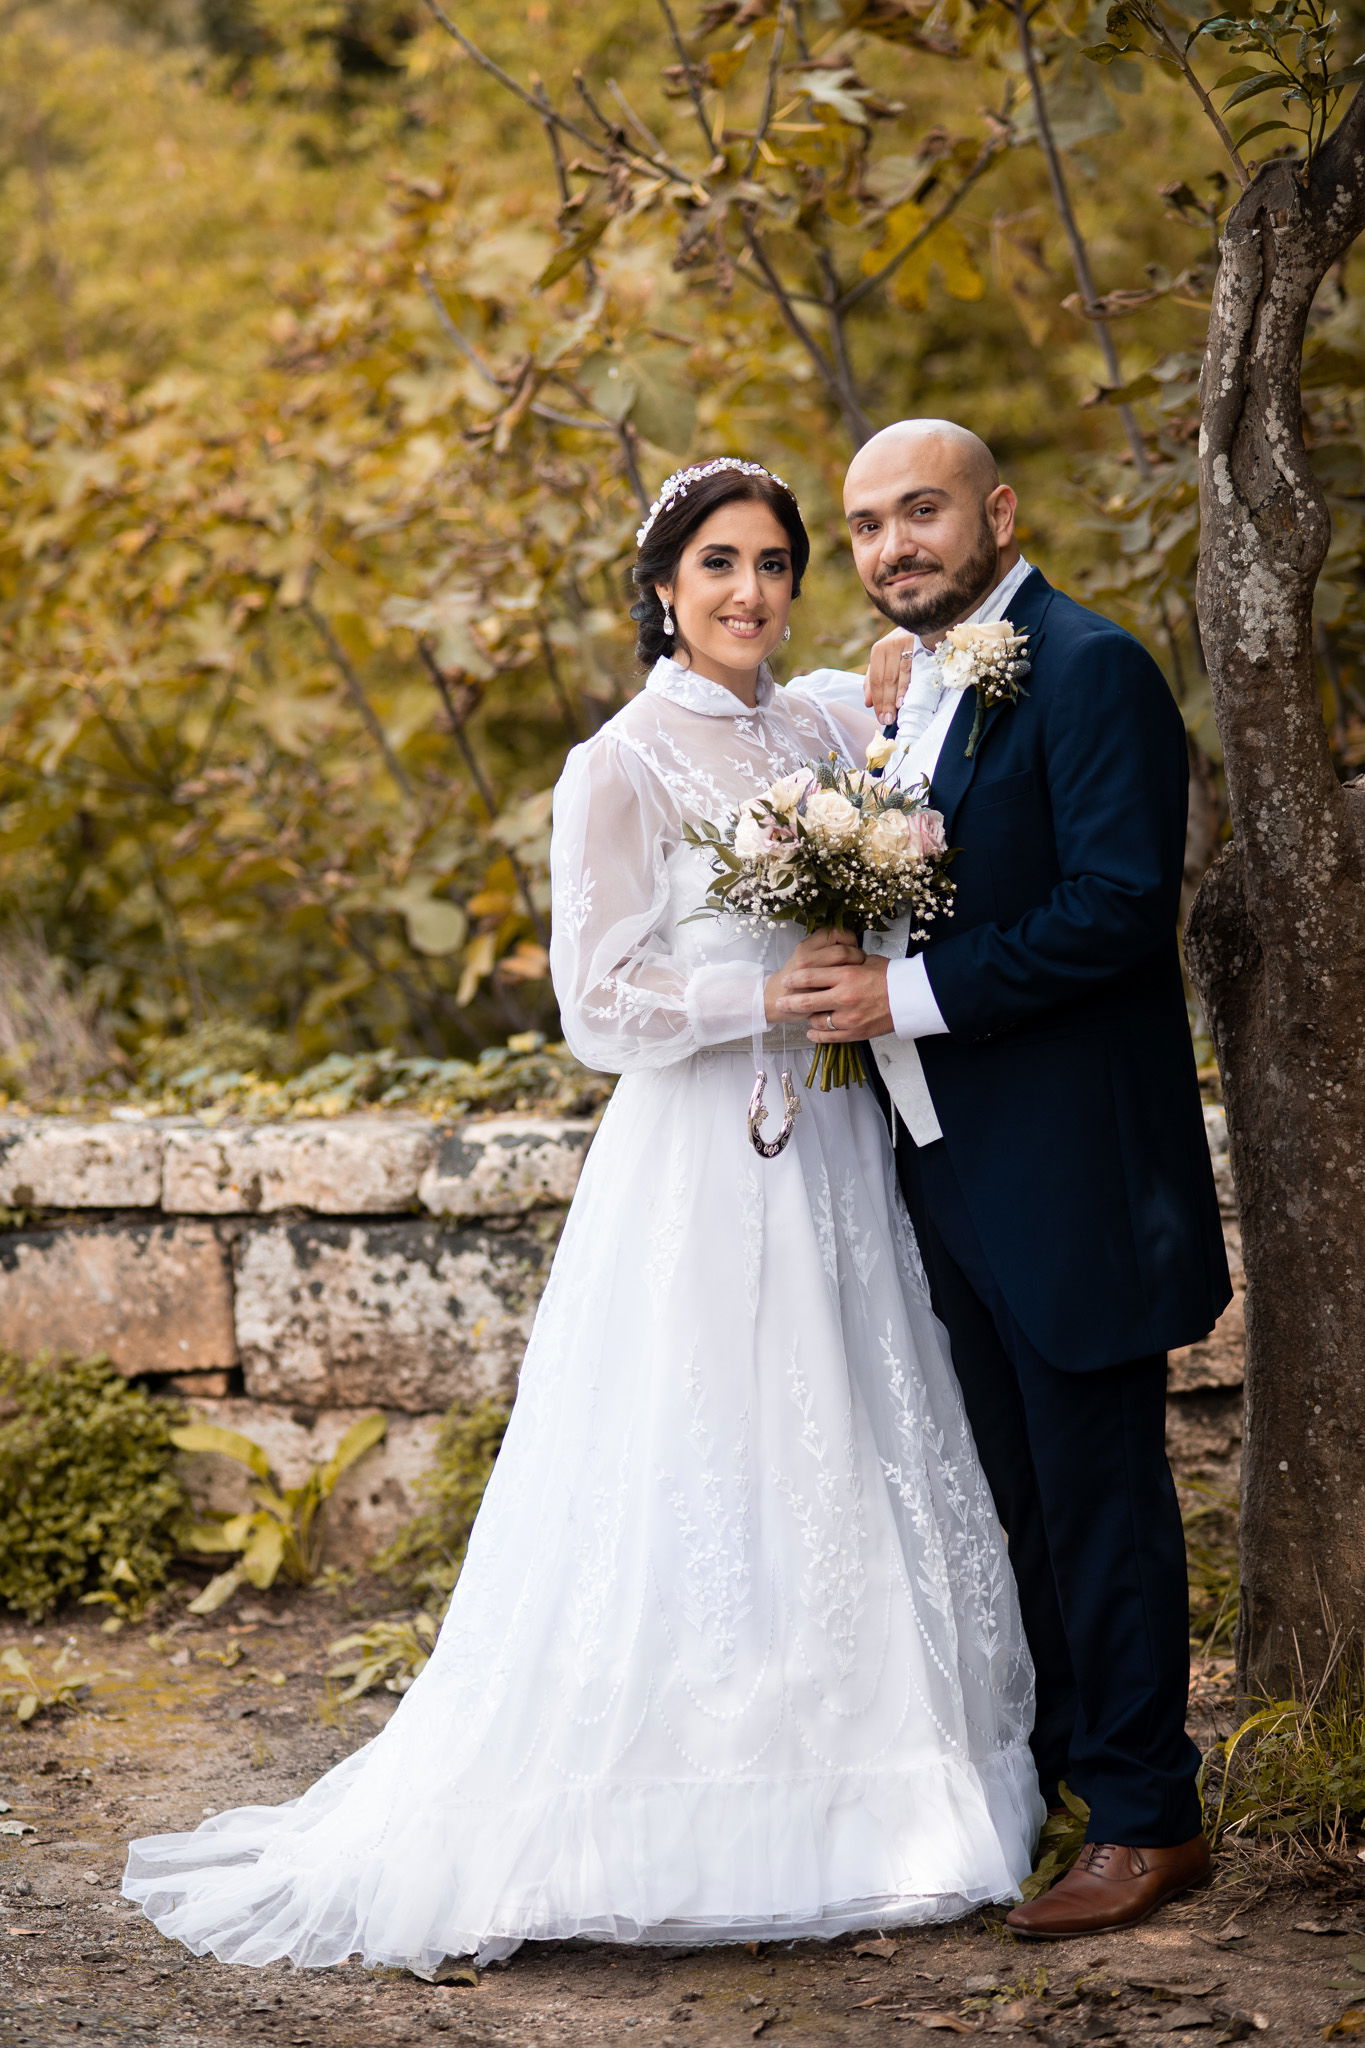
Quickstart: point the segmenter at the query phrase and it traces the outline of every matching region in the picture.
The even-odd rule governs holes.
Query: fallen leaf
[[[41,1935],[43,1930],[35,1928],[16,1927],[5,1930],[7,1934],[16,1937],[37,1937]]]
[[[1291,1924],[1291,1931],[1317,1936],[1342,1936],[1359,1931],[1354,1926],[1320,1921],[1304,1921]]]
[[[13,1836],[20,1836],[36,1833],[36,1828],[31,1824],[17,1820],[0,1821],[0,1835]]]
[[[975,2032],[976,2028],[953,2015],[938,2013],[931,2013],[918,2016],[918,2023],[927,2029],[952,2031],[957,2033],[968,2034]]]
[[[898,1954],[900,1943],[885,1936],[854,1945],[852,1952],[855,1956],[875,1958],[890,1961]]]
[[[860,2001],[855,2002],[851,2008],[853,2010],[861,2010],[885,2005],[885,1994],[880,1994]]]
[[[1160,2014],[1158,2025],[1159,2030],[1170,2032],[1214,2026],[1213,2015],[1203,2007],[1177,2004]]]
[[[1348,2010],[1322,2030],[1323,2039],[1328,2039],[1365,2033],[1365,2009],[1354,2007]]]

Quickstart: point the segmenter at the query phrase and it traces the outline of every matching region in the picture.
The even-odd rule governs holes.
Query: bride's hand
[[[852,934],[843,931],[821,930],[809,935],[802,940],[784,966],[768,978],[765,984],[765,1012],[767,1023],[772,1024],[791,1014],[781,1008],[782,999],[795,992],[794,981],[808,970],[834,970],[862,964],[866,958],[857,940]],[[800,986],[804,988],[812,985],[802,978]]]
[[[884,728],[895,721],[909,684],[915,635],[903,629],[897,628],[872,645],[865,686],[865,702],[874,709],[879,727]]]

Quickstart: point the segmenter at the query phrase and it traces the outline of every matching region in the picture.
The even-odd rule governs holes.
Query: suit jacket
[[[989,711],[973,758],[965,753],[976,704],[968,690],[946,738],[931,789],[957,853],[955,915],[924,948],[926,971],[949,1033],[917,1041],[929,1095],[980,1239],[1009,1308],[1038,1352],[1063,1371],[1091,1370],[1198,1341],[1211,1327],[1232,1295],[1194,1065],[1176,938],[1187,807],[1188,763],[1182,719],[1159,669],[1134,637],[1054,589],[1034,570],[1008,608],[1014,626],[1029,633],[1027,695]],[[906,1085],[904,1048],[878,1039],[870,1052],[893,1094]]]

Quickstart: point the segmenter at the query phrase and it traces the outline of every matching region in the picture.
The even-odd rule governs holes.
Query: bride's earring
[[[675,630],[670,601],[668,598],[663,598],[663,609],[662,630],[665,636],[670,639],[674,637]]]
[[[765,1139],[761,1134],[766,1115],[764,1100],[767,1076],[766,1071],[758,1071],[750,1102],[747,1122],[750,1140],[755,1150],[764,1158],[774,1158],[784,1150],[792,1135],[796,1116],[803,1107],[791,1074],[784,1069],[781,1078],[784,1106],[784,1119],[775,1139]]]
[[[784,628],[784,631],[782,637],[784,641],[790,641],[791,637],[791,630],[789,625]]]

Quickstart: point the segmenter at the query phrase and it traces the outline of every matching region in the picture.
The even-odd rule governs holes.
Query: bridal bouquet
[[[951,859],[941,814],[929,806],[927,780],[909,788],[889,787],[870,771],[842,767],[833,753],[825,763],[812,763],[780,779],[744,804],[733,824],[724,829],[708,822],[683,827],[687,843],[710,851],[716,873],[699,916],[729,913],[756,931],[794,922],[806,929],[884,930],[901,915],[910,915],[910,938],[925,939],[933,918],[951,915],[955,887],[946,870]],[[819,1075],[822,1090],[863,1082],[856,1047],[841,1043],[818,1048],[806,1080],[809,1087]],[[881,742],[874,741],[868,756],[873,759]]]

